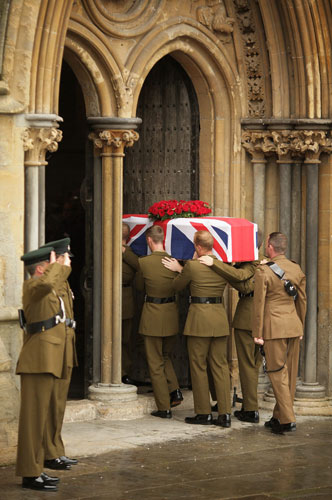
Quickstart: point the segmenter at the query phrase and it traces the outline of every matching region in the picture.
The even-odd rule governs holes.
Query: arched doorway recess
[[[127,151],[124,162],[124,213],[146,213],[149,206],[155,202],[164,199],[199,199],[199,111],[197,97],[193,86],[187,74],[179,63],[168,54],[160,60],[151,70],[145,80],[138,101],[137,114],[142,120],[139,142]],[[177,346],[174,352],[174,359],[181,386],[189,383],[187,357],[184,338],[179,337]],[[148,377],[142,349],[133,347],[135,379],[141,380]],[[180,299],[181,322],[183,327],[187,305],[186,294],[182,293]],[[138,305],[137,318],[134,324],[138,326],[142,299],[139,293],[136,301]],[[133,334],[133,345],[141,347],[143,343],[135,330]]]

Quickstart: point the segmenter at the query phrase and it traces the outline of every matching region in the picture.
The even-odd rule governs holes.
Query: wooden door
[[[166,56],[158,62],[148,75],[142,89],[138,104],[137,116],[142,118],[142,125],[139,131],[140,138],[133,148],[127,148],[124,163],[124,213],[145,214],[150,205],[163,199],[183,199],[187,200],[199,198],[198,154],[199,140],[199,113],[197,99],[192,83],[183,68],[170,56]],[[185,339],[180,334],[174,354],[175,368],[182,386],[189,383],[187,354]],[[147,368],[144,362],[144,350],[139,337],[135,331],[136,346],[133,350],[136,355],[135,364],[136,370],[135,377],[141,380],[147,377]],[[187,311],[187,291],[180,295],[180,322],[183,327]],[[135,325],[139,324],[140,306],[135,320]],[[137,301],[141,306],[143,298],[138,296]]]

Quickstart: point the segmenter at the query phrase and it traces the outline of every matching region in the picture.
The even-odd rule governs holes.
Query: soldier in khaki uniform
[[[223,427],[231,427],[230,376],[227,358],[227,339],[229,335],[229,326],[225,309],[222,302],[222,298],[227,281],[208,267],[203,265],[197,260],[188,261],[183,268],[175,259],[163,259],[164,266],[182,273],[174,279],[174,288],[178,291],[189,285],[191,294],[189,310],[183,334],[188,336],[187,341],[196,416],[192,417],[186,417],[185,423],[208,425],[213,423]],[[197,231],[194,236],[195,249],[198,256],[211,255],[213,259],[218,260],[212,253],[213,243],[213,238],[208,231]],[[218,418],[214,423],[211,412],[208,377],[207,370],[207,363],[209,363],[215,386],[219,413]]]
[[[126,245],[130,232],[129,224],[123,223],[122,226],[122,382],[128,384],[134,384],[134,381],[130,378],[132,366],[131,346],[132,338],[132,324],[135,313],[135,308],[132,285],[135,275],[139,268],[138,258],[131,248]]]
[[[171,407],[180,403],[183,399],[175,372],[170,357],[176,342],[176,335],[179,330],[177,305],[172,281],[177,274],[165,268],[162,263],[162,258],[168,256],[163,247],[164,232],[160,226],[153,226],[146,231],[147,242],[152,254],[139,259],[140,268],[136,278],[137,289],[144,290],[146,294],[140,321],[139,332],[144,336],[145,350],[155,399],[158,410],[151,413],[151,415],[162,418],[172,418]]]
[[[23,477],[22,482],[22,487],[47,491],[56,491],[58,478],[51,477],[42,472],[44,464],[45,450],[52,445],[44,442],[48,435],[46,428],[53,425],[48,421],[55,416],[56,395],[57,391],[56,380],[67,378],[68,370],[66,355],[66,340],[65,311],[63,301],[59,295],[59,291],[64,285],[71,271],[69,254],[65,253],[62,263],[57,262],[55,253],[52,247],[47,247],[25,254],[22,258],[31,277],[23,283],[23,309],[26,323],[24,325],[25,332],[23,346],[18,360],[16,373],[21,375],[21,402],[18,439],[16,474]]]
[[[253,276],[260,261],[238,263],[236,267],[226,263],[213,259],[208,256],[204,256],[198,259],[202,263],[209,266],[216,272],[226,279],[232,287],[236,289],[239,293],[239,299],[234,316],[232,324],[235,334],[235,340],[238,358],[240,379],[243,399],[242,409],[234,412],[235,417],[242,421],[254,423],[259,423],[259,417],[257,391],[259,370],[262,360],[258,345],[253,342],[251,329],[254,288],[254,281]]]
[[[272,418],[264,426],[271,428],[272,432],[279,433],[287,432],[296,430],[295,416],[293,408],[293,403],[295,392],[298,366],[300,343],[303,333],[306,310],[306,279],[299,265],[287,259],[284,255],[287,247],[287,237],[280,232],[270,233],[266,243],[265,255],[270,258],[272,262],[258,266],[255,275],[254,311],[253,316],[252,334],[256,343],[263,344],[266,358],[267,372],[271,382],[276,400]],[[297,290],[297,299],[287,293],[284,280],[290,280]],[[273,270],[273,262],[285,273],[281,280]]]
[[[62,440],[61,433],[70,383],[72,374],[72,369],[78,365],[75,341],[75,331],[76,323],[74,319],[74,308],[73,304],[74,296],[67,279],[56,291],[63,301],[66,315],[65,325],[66,331],[65,356],[67,368],[67,373],[64,374],[63,378],[56,379],[55,383],[54,398],[54,414],[52,419],[48,419],[45,432],[45,456],[44,467],[56,470],[67,470],[78,463],[78,459],[68,458],[65,454],[64,445]],[[46,244],[40,248],[49,247],[53,247],[56,254],[56,259],[58,263],[63,264],[65,259],[65,254],[68,253],[69,257],[74,257],[70,251],[70,238],[59,239]]]

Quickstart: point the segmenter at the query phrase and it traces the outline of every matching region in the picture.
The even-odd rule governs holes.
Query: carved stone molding
[[[220,37],[221,41],[224,43],[229,43],[231,40],[231,35],[233,31],[233,26],[235,19],[228,17],[225,5],[223,0],[207,0],[207,5],[203,6],[197,7],[196,12],[196,16],[198,21],[207,27],[212,31],[216,32]]]
[[[88,137],[94,142],[95,147],[103,150],[106,148],[110,150],[115,153],[123,153],[125,147],[129,147],[133,146],[134,142],[139,139],[139,135],[136,131],[132,130],[104,130],[90,133]]]
[[[251,131],[245,130],[242,135],[242,144],[248,153],[250,153],[254,161],[260,158],[274,154],[278,156],[279,160],[289,161],[301,159],[306,162],[310,162],[315,163],[319,162],[319,158],[322,153],[332,154],[332,137],[330,131],[320,130],[303,130]]]
[[[234,0],[234,4],[239,28],[241,32],[242,36],[247,77],[248,113],[249,117],[264,117],[266,112],[265,105],[266,95],[264,81],[262,56],[258,38],[256,34],[256,28],[250,0]]]
[[[26,128],[23,132],[22,136],[23,142],[23,148],[26,153],[25,158],[25,166],[36,166],[47,165],[47,161],[45,161],[45,157],[46,151],[55,152],[58,148],[58,144],[62,139],[62,131],[54,127],[52,128]]]
[[[143,34],[149,31],[160,15],[165,4],[166,0],[97,0],[82,0],[85,9],[95,25],[99,27],[104,33],[121,38],[128,38]],[[75,4],[72,12],[75,14]]]

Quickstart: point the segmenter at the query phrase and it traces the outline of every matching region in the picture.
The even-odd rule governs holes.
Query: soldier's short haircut
[[[27,266],[25,266],[25,270],[29,273],[30,276],[33,276],[35,274],[37,267],[37,266],[42,265],[48,261],[42,261],[40,262],[34,263]]]
[[[287,248],[287,239],[286,235],[280,232],[274,232],[269,235],[268,242],[274,249],[276,252],[281,254],[285,253],[285,252]]]
[[[161,226],[155,225],[156,226],[152,226],[145,232],[146,238],[149,237],[150,237],[154,243],[162,243],[164,239],[164,232]]]
[[[122,225],[122,239],[127,241],[130,234],[130,226],[126,223],[123,222]]]
[[[214,241],[212,236],[209,232],[204,230],[199,230],[201,231],[197,231],[194,235],[194,244],[199,245],[203,248],[207,250],[212,250],[213,246],[213,241]]]

